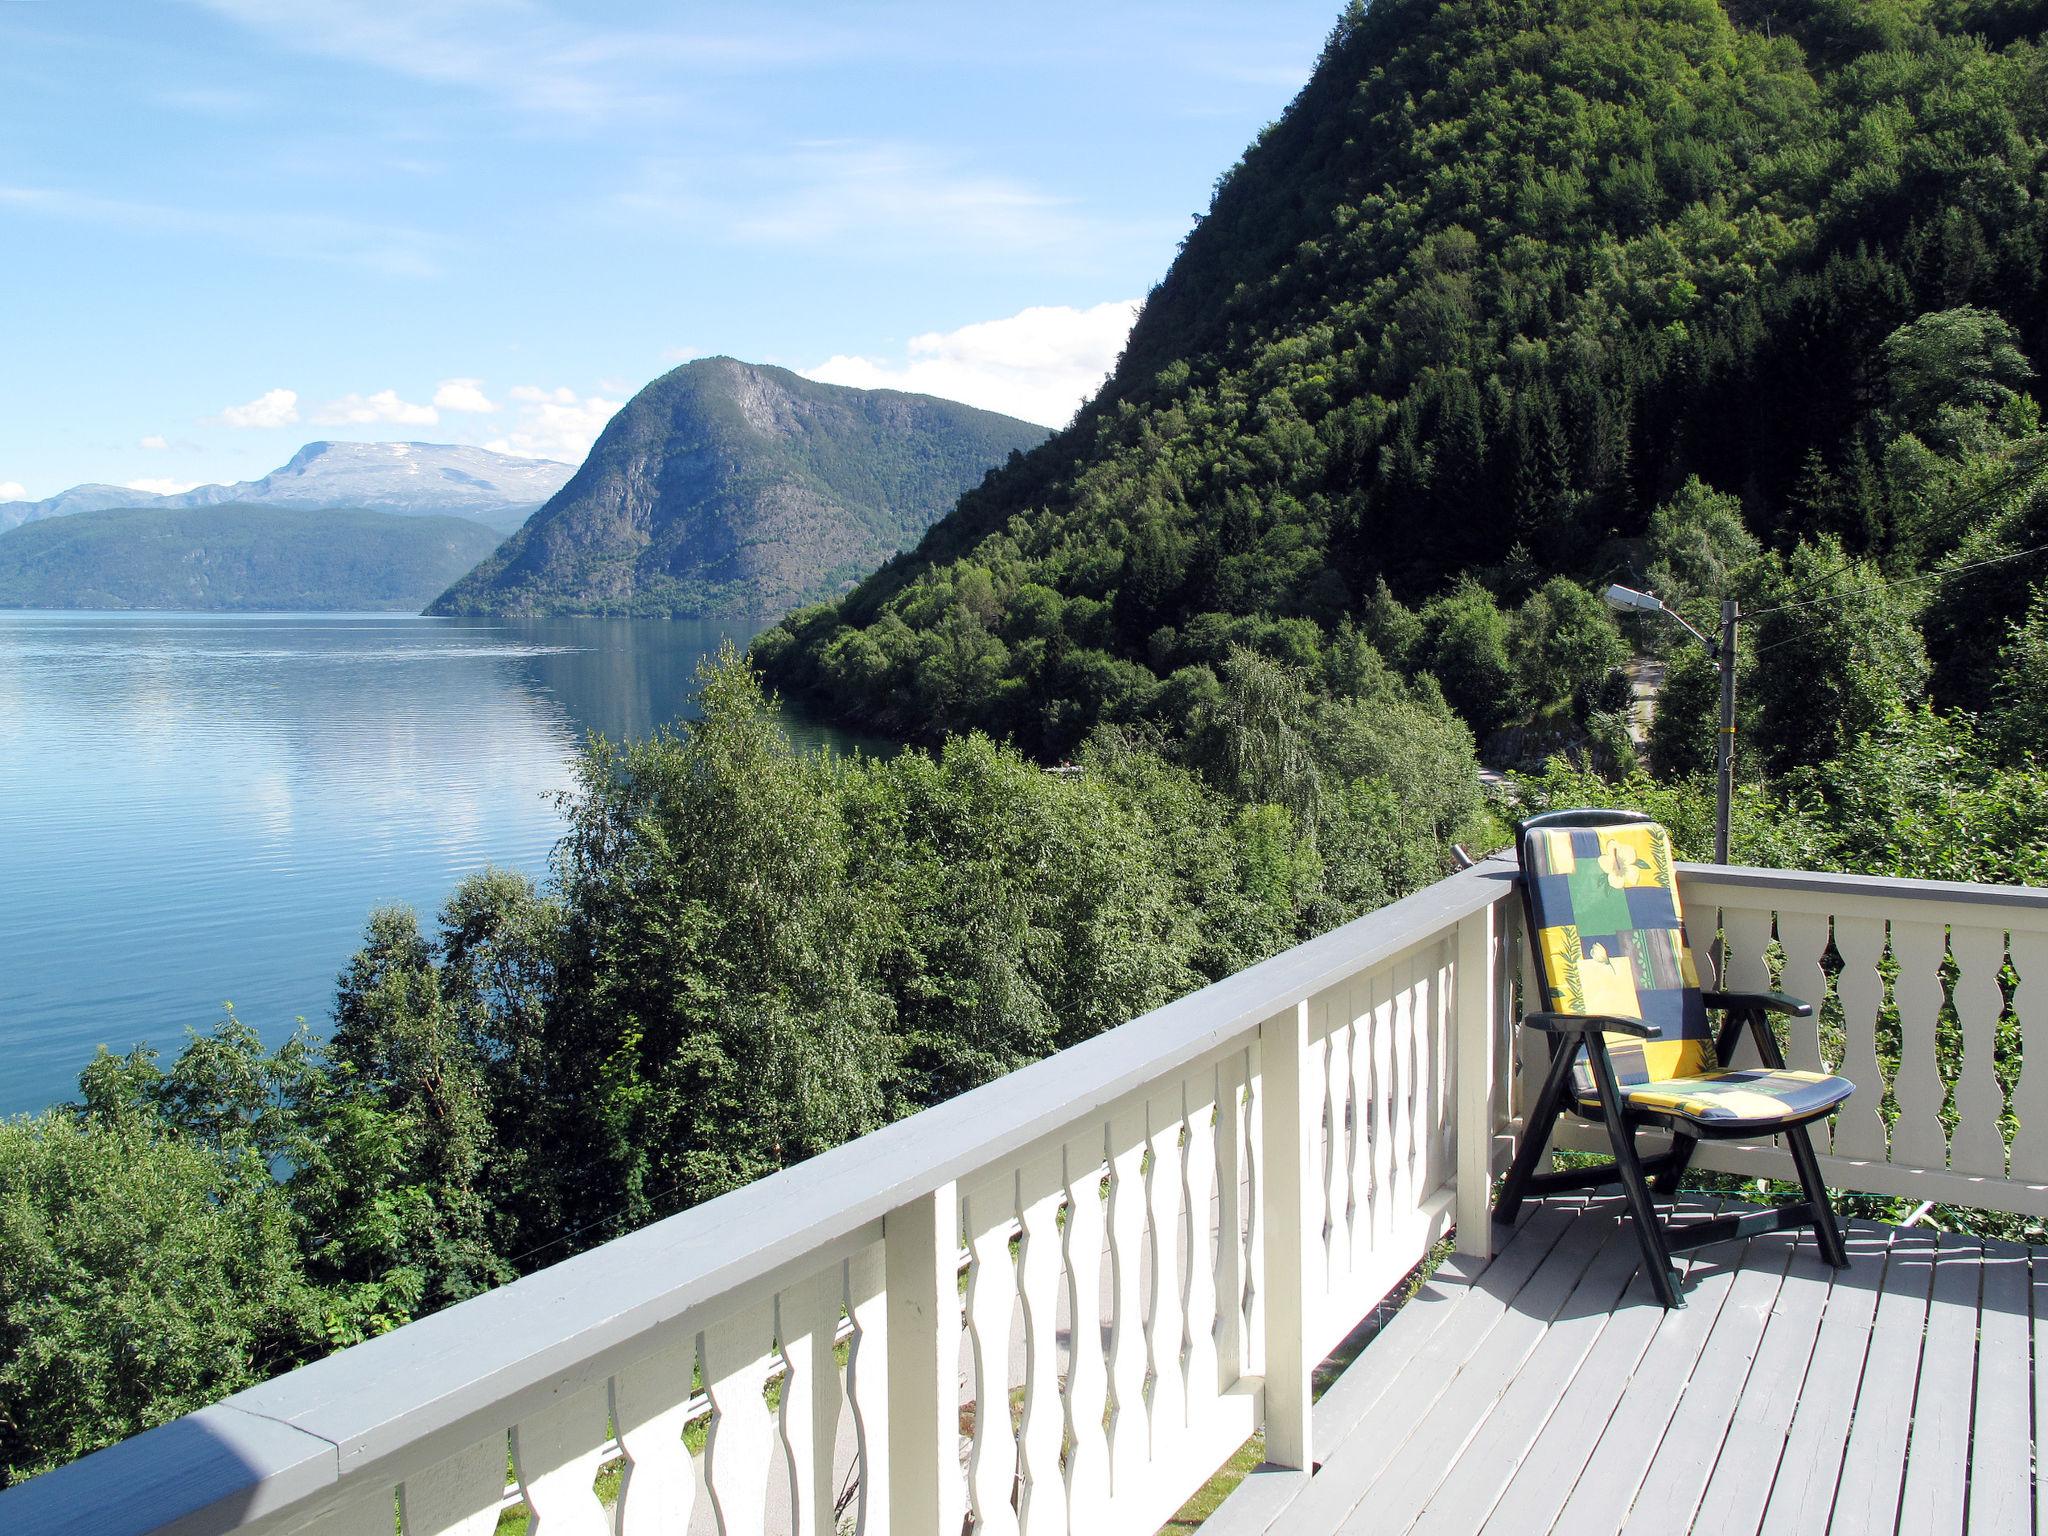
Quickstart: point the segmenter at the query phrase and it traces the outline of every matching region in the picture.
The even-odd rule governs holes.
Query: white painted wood
[[[1350,1271],[1349,1188],[1350,1141],[1349,1064],[1351,1033],[1347,986],[1325,991],[1311,1004],[1311,1016],[1323,1033],[1317,1053],[1322,1070],[1321,1094],[1325,1135],[1321,1156],[1324,1217],[1324,1262],[1323,1285],[1325,1295],[1339,1295]]]
[[[1263,1156],[1266,1178],[1264,1206],[1265,1362],[1267,1460],[1279,1466],[1308,1470],[1313,1466],[1311,1375],[1315,1361],[1308,1356],[1307,1332],[1310,1320],[1310,1263],[1316,1228],[1310,1119],[1306,1108],[1315,1101],[1307,1001],[1269,1019],[1261,1032],[1264,1131]]]
[[[713,1411],[705,1447],[704,1474],[721,1536],[750,1536],[763,1529],[766,1516],[767,1483],[776,1429],[765,1400],[766,1383],[775,1361],[772,1298],[765,1295],[704,1330],[701,1342],[705,1391]]]
[[[2013,1179],[2048,1183],[2048,938],[2038,934],[2013,932],[2010,941],[2012,961],[2019,978],[2014,1001],[2022,1039],[2021,1069],[2013,1100],[2019,1124],[2011,1150],[2009,1169]]]
[[[1788,1018],[1781,1021],[1785,1034],[1785,1058],[1788,1068],[1822,1073],[1832,1069],[1824,1060],[1818,1031],[1827,995],[1827,978],[1822,960],[1829,941],[1829,924],[1825,914],[1789,911],[1778,914],[1778,935],[1785,957],[1779,989],[1812,1005],[1813,1013],[1805,1019]],[[1827,1126],[1823,1124],[1814,1126],[1816,1145],[1825,1148]]]
[[[1192,1073],[1182,1081],[1186,1110],[1186,1138],[1183,1161],[1183,1199],[1188,1218],[1189,1251],[1182,1287],[1185,1341],[1179,1366],[1185,1394],[1185,1420],[1197,1429],[1211,1420],[1220,1391],[1216,1337],[1219,1308],[1216,1283],[1220,1249],[1228,1246],[1219,1228],[1212,1239],[1212,1211],[1218,1174],[1217,1139],[1217,1067],[1211,1066]]]
[[[1017,1174],[1008,1168],[985,1176],[963,1189],[962,1210],[970,1261],[965,1309],[974,1370],[973,1436],[968,1469],[968,1505],[978,1535],[1014,1536],[1018,1529],[1014,1505],[1019,1463],[1009,1397],[1010,1340],[1018,1299],[1017,1273],[1010,1251],[1011,1232],[1017,1217]]]
[[[1950,948],[1959,969],[1953,994],[1964,1039],[1963,1058],[1955,1091],[1957,1118],[1950,1163],[1956,1172],[2002,1177],[2006,1171],[2006,1150],[2001,1123],[2005,1098],[1995,1072],[1995,1036],[2004,998],[1998,981],[2005,950],[2003,930],[1957,924],[1951,929]]]
[[[1219,1387],[1230,1385],[1245,1375],[1244,1320],[1246,1268],[1244,1231],[1245,1209],[1244,1164],[1246,1056],[1232,1052],[1217,1068],[1217,1105],[1215,1130],[1218,1231],[1215,1282],[1217,1316],[1214,1345]]]
[[[1939,971],[1945,952],[1944,933],[1940,924],[1914,921],[1894,923],[1891,937],[1899,971],[1894,989],[1901,1022],[1901,1059],[1894,1088],[1900,1115],[1893,1129],[1892,1160],[1896,1163],[1933,1169],[1947,1168],[1947,1138],[1939,1116],[1945,1094],[1935,1059],[1935,1027],[1944,995]]]
[[[682,1436],[693,1393],[696,1346],[695,1333],[671,1330],[669,1336],[623,1366],[610,1380],[610,1414],[625,1461],[615,1520],[621,1536],[686,1536],[696,1493],[696,1473]]]
[[[1142,1171],[1146,1152],[1146,1125],[1142,1102],[1119,1106],[1110,1116],[1108,1130],[1111,1176],[1108,1216],[1113,1293],[1113,1313],[1109,1347],[1110,1440],[1110,1486],[1112,1498],[1120,1503],[1140,1492],[1150,1457],[1150,1436],[1144,1392],[1146,1373],[1146,1338],[1143,1323],[1144,1246],[1146,1241],[1145,1191]]]
[[[1725,906],[1721,915],[1724,949],[1719,984],[1722,990],[1763,992],[1775,989],[1766,954],[1771,938],[1771,911],[1748,906]],[[1732,1053],[1732,1065],[1760,1065],[1755,1046],[1746,1031]]]
[[[956,1186],[948,1182],[927,1196],[894,1210],[885,1220],[888,1511],[890,1536],[959,1536],[965,1509],[959,1462],[959,1352],[961,1313],[958,1289],[959,1201]]]
[[[1480,1259],[1492,1257],[1491,1212],[1494,1072],[1493,1068],[1494,1022],[1492,1009],[1498,998],[1494,966],[1497,953],[1492,908],[1462,920],[1456,934],[1454,1081],[1456,1085],[1457,1142],[1457,1185],[1456,1226],[1458,1251]]]
[[[509,1442],[501,1432],[408,1476],[398,1492],[404,1536],[490,1536],[495,1529],[506,1482]]]
[[[1382,1251],[1390,1244],[1401,1192],[1397,1185],[1400,1111],[1397,1084],[1397,1006],[1392,975],[1386,969],[1369,974],[1361,983],[1368,993],[1368,1038],[1370,1066],[1369,1100],[1371,1108],[1367,1147],[1372,1203],[1370,1241],[1374,1252]]]
[[[1245,1252],[1246,1272],[1241,1374],[1263,1378],[1266,1367],[1264,1211],[1269,1195],[1266,1185],[1264,1126],[1263,1048],[1256,1036],[1248,1045],[1246,1056],[1248,1074],[1244,1152],[1246,1173]]]
[[[295,1536],[390,1536],[394,1526],[394,1493],[388,1486],[378,1485],[365,1488],[324,1512],[302,1528]]]
[[[834,1345],[844,1294],[843,1264],[836,1265],[783,1289],[775,1299],[775,1330],[785,1368],[776,1419],[789,1471],[791,1507],[795,1536],[831,1536],[836,1526],[834,1465],[842,1392]]]
[[[611,1519],[593,1488],[607,1440],[608,1399],[604,1387],[592,1387],[566,1396],[525,1416],[512,1430],[512,1455],[520,1488],[531,1514],[528,1536],[611,1536]]]
[[[1835,944],[1844,964],[1837,981],[1845,1038],[1841,1073],[1857,1084],[1857,1093],[1837,1111],[1832,1150],[1841,1157],[1878,1161],[1888,1157],[1888,1135],[1881,1111],[1886,1085],[1876,1050],[1876,1028],[1883,1001],[1883,981],[1878,969],[1885,945],[1885,926],[1881,920],[1861,917],[1836,917]]]
[[[1102,1309],[1107,1213],[1102,1184],[1106,1175],[1104,1127],[1093,1119],[1064,1145],[1063,1166],[1067,1211],[1064,1239],[1070,1330],[1069,1366],[1065,1404],[1068,1450],[1066,1476],[1069,1524],[1082,1530],[1093,1512],[1106,1507],[1109,1497],[1109,1440],[1105,1421],[1108,1401],[1107,1365],[1102,1342]]]
[[[890,1528],[890,1450],[887,1262],[885,1248],[877,1243],[861,1250],[847,1260],[848,1313],[852,1326],[846,1372],[846,1392],[854,1416],[856,1481],[855,1528],[859,1536],[885,1536]]]
[[[1150,1247],[1150,1284],[1147,1299],[1146,1353],[1152,1378],[1147,1409],[1150,1460],[1156,1464],[1164,1459],[1186,1425],[1183,1355],[1188,1320],[1184,1309],[1185,1191],[1182,1138],[1185,1116],[1181,1082],[1175,1081],[1147,1101],[1149,1155],[1146,1185]]]
[[[1034,1536],[1063,1536],[1067,1529],[1066,1487],[1060,1462],[1066,1422],[1059,1367],[1059,1300],[1065,1287],[1059,1212],[1065,1196],[1062,1148],[1055,1144],[1027,1161],[1020,1170],[1021,1239],[1017,1265],[1023,1310],[1025,1367],[1024,1396],[1019,1442],[1023,1483],[1018,1494],[1020,1526]]]

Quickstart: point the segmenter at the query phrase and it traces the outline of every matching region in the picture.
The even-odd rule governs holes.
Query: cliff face
[[[648,385],[611,421],[576,475],[491,557],[444,595],[429,611],[447,614],[512,613],[773,614],[838,593],[918,537],[991,468],[1047,436],[1041,427],[932,397],[819,384],[778,368],[713,357],[686,364]]]

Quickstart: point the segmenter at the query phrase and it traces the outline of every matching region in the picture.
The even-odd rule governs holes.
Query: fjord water
[[[353,951],[372,905],[409,902],[427,921],[460,878],[491,863],[542,876],[563,823],[555,803],[587,731],[634,737],[692,713],[696,661],[727,636],[744,645],[759,625],[712,622],[428,619],[410,616],[0,612],[0,1114],[36,1109],[76,1094],[76,1074],[102,1042],[120,1052],[142,1042],[174,1055],[188,1026],[210,1027],[226,1002],[274,1043],[301,1017],[325,1032],[337,973]],[[790,732],[804,746],[845,738],[792,718]]]

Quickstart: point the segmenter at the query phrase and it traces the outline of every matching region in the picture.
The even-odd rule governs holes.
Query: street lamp
[[[1664,613],[1700,642],[1717,665],[1720,684],[1720,725],[1716,743],[1717,809],[1714,861],[1725,866],[1729,861],[1730,827],[1734,760],[1736,684],[1735,665],[1739,605],[1732,596],[1721,601],[1720,639],[1711,638],[1664,604],[1655,594],[1611,584],[1603,596],[1609,606],[1619,610]]]

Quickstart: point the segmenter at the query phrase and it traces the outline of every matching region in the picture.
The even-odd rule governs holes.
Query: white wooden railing
[[[858,1531],[909,1536],[1154,1530],[1257,1428],[1277,1465],[1312,1466],[1311,1370],[1455,1223],[1461,1248],[1486,1253],[1488,1187],[1512,1149],[1519,1085],[1540,1080],[1539,1042],[1511,1039],[1522,929],[1511,863],[1490,861],[1098,1038],[794,1168],[0,1494],[0,1532],[431,1535],[493,1531],[511,1474],[536,1536]],[[2048,1000],[2048,892],[1691,867],[1680,870],[1693,940],[1703,955],[1721,935],[1728,986],[1782,985],[1826,1004],[1787,1041],[1793,1065],[1838,1065],[1864,1087],[1821,1142],[1830,1181],[1852,1189],[2048,1215],[2048,1066],[2014,1076],[2000,1054]],[[1774,1146],[1703,1148],[1700,1164],[1758,1176],[1789,1172]],[[593,1486],[607,1459],[624,1464],[612,1507]],[[701,1453],[683,1425],[708,1412]]]

